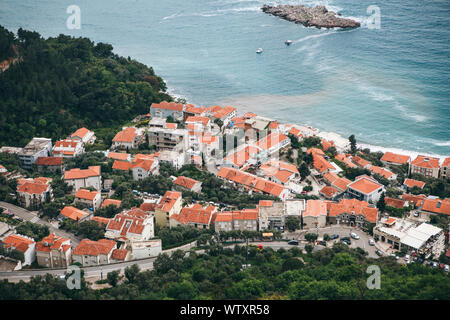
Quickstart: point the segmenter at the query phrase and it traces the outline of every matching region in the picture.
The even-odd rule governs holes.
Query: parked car
[[[375,241],[373,239],[369,239],[368,243],[369,241],[369,245],[374,246],[375,245]]]
[[[432,262],[432,266],[433,268],[437,268],[438,267],[438,263],[436,262]]]
[[[350,238],[345,236],[346,237],[341,237],[341,241],[346,240],[346,241],[350,241]]]
[[[408,255],[409,254],[405,255],[405,260],[407,263],[410,259],[410,256]]]
[[[344,244],[350,245],[351,243],[352,242],[348,239],[341,238],[341,242],[346,243]]]
[[[419,212],[415,212],[414,215],[414,217],[419,217]]]
[[[300,243],[296,240],[291,240],[287,243],[290,245],[297,245]]]
[[[322,241],[318,241],[319,244],[326,247],[327,246],[326,241],[320,240]]]
[[[339,239],[339,235],[338,234],[334,234],[332,235],[331,235],[330,239],[333,240],[337,239],[338,237]]]
[[[350,234],[351,238],[358,240],[360,238],[356,233],[352,233]]]
[[[449,272],[449,265],[445,265],[444,267],[444,271],[447,272]]]
[[[382,256],[383,254],[380,250],[376,250],[375,252],[378,256]]]

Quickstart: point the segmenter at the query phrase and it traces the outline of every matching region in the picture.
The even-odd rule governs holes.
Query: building
[[[356,164],[358,166],[365,169],[369,169],[372,163],[356,155],[355,155],[351,157],[352,162]]]
[[[76,157],[84,153],[85,152],[83,143],[79,140],[59,140],[61,141],[56,141],[52,151],[53,156],[57,157],[70,158]]]
[[[134,180],[141,180],[153,175],[159,174],[159,163],[158,158],[155,158],[151,160],[138,160],[132,163],[130,167],[132,174]]]
[[[319,175],[322,175],[328,172],[332,172],[336,170],[336,169],[329,161],[325,159],[325,157],[317,153],[312,153],[313,159],[313,165],[314,169],[318,172]]]
[[[347,224],[353,226],[363,227],[367,224],[372,224],[377,222],[378,214],[378,209],[369,205],[369,203],[355,199],[342,199],[337,203],[331,203],[329,207],[328,216],[328,220],[330,224]]]
[[[325,227],[327,218],[327,205],[325,201],[321,200],[308,200],[306,205],[306,209],[302,215],[302,222],[304,227],[309,228],[315,228],[313,227],[320,228]]]
[[[203,116],[190,116],[185,120],[185,124],[189,131],[198,132],[210,132],[211,130],[211,122],[210,118]]]
[[[49,268],[66,268],[72,263],[71,256],[72,252],[71,247],[71,240],[58,236],[54,234],[50,234],[50,235],[44,238],[40,241],[36,243],[36,256],[38,265]]]
[[[397,154],[390,152],[386,152],[380,160],[385,165],[397,165],[395,166],[407,164],[410,162],[410,156]]]
[[[97,191],[90,191],[86,189],[79,189],[76,193],[74,202],[77,203],[82,203],[87,205],[88,207],[93,209],[93,211],[97,210],[100,207],[101,203],[101,193]]]
[[[89,166],[89,168],[82,170],[78,168],[72,169],[65,172],[64,177],[64,181],[69,185],[73,186],[74,190],[76,191],[81,188],[85,188],[92,187],[97,190],[101,190],[102,183],[101,170],[101,166]]]
[[[338,190],[341,194],[347,190],[347,186],[352,183],[351,181],[345,178],[343,178],[339,177],[336,173],[332,172],[328,172],[323,175],[323,178],[327,184]]]
[[[132,259],[141,259],[158,256],[162,251],[162,243],[161,239],[155,239],[151,240],[135,242],[130,243],[132,255]]]
[[[160,150],[186,150],[188,147],[188,131],[185,129],[181,129],[177,128],[175,129],[163,127],[164,128],[157,127],[149,128],[148,133],[149,144],[154,145]]]
[[[39,157],[36,161],[35,163],[38,171],[50,171],[58,173],[62,173],[63,169],[63,158],[61,157]]]
[[[152,118],[166,118],[170,116],[174,119],[176,120],[183,121],[183,116],[184,106],[182,103],[168,102],[164,101],[160,103],[152,103],[151,107],[150,108],[150,113]]]
[[[195,204],[190,207],[184,207],[179,214],[174,214],[170,216],[169,224],[170,228],[175,227],[179,225],[187,225],[195,227],[195,228],[204,229],[210,228],[212,222],[212,218],[214,214],[217,210],[217,208],[211,205],[204,207],[199,204]]]
[[[36,257],[36,244],[33,238],[18,234],[12,234],[5,238],[2,242],[3,247],[7,250],[17,250],[23,253],[24,257],[23,266],[30,265],[35,261]]]
[[[131,251],[126,249],[114,249],[111,256],[111,263],[123,262],[131,260]]]
[[[326,199],[333,200],[337,199],[341,193],[339,190],[331,186],[324,186],[319,192],[319,194],[326,198]]]
[[[397,175],[390,171],[381,167],[380,167],[372,165],[369,168],[369,169],[373,174],[377,174],[387,179],[392,181],[397,179]]]
[[[256,146],[265,152],[268,156],[273,154],[281,149],[290,145],[290,139],[286,136],[282,134],[277,132],[273,132],[256,142]]]
[[[289,194],[289,190],[282,185],[256,176],[236,169],[230,168],[222,167],[218,173],[218,177],[227,180],[236,184],[242,188],[251,192],[257,192],[270,195],[279,197],[282,200],[287,200]]]
[[[404,193],[406,194],[402,194],[401,198],[405,201],[409,201],[407,202],[415,207],[419,207],[422,204],[423,200],[427,197],[424,195],[418,195],[408,194]]]
[[[421,189],[425,186],[425,182],[420,181],[418,180],[406,178],[403,184],[404,189],[407,191],[408,191],[414,187],[417,187]]]
[[[167,162],[171,164],[174,168],[179,169],[186,163],[186,154],[183,149],[181,149],[177,151],[175,150],[164,150],[159,153],[159,158],[158,156],[159,161],[163,162]],[[200,166],[202,162],[200,156]]]
[[[236,230],[258,231],[258,209],[256,208],[254,209],[245,209],[238,211],[230,211],[218,212],[215,218],[215,232],[219,232]]]
[[[405,207],[408,207],[409,203],[410,202],[400,199],[398,199],[389,197],[385,197],[385,202],[386,206],[395,207],[393,208],[401,209]]]
[[[31,170],[36,161],[40,157],[47,157],[51,155],[52,149],[52,143],[51,139],[45,138],[33,138],[18,154],[20,161],[21,167],[28,170]]]
[[[111,257],[114,250],[117,246],[114,240],[101,239],[97,241],[93,241],[88,239],[83,239],[77,247],[73,250],[72,257],[73,263],[79,263],[83,266],[93,266],[111,263]]]
[[[182,196],[181,192],[173,191],[167,191],[162,198],[155,208],[155,212],[156,224],[160,227],[168,226],[170,222],[170,217],[174,214],[180,214],[182,207]]]
[[[418,256],[423,256],[426,260],[432,256],[435,258],[439,257],[445,248],[445,236],[443,230],[427,223],[423,223],[417,226],[412,222],[398,218],[386,217],[381,219],[373,230],[374,236],[375,239],[384,243],[388,243],[393,250],[401,250],[405,247],[408,252],[414,250]]]
[[[412,174],[419,174],[423,175],[427,177],[439,178],[439,173],[440,167],[438,158],[431,157],[427,156],[419,155],[410,163],[409,168],[409,173]]]
[[[363,175],[356,178],[356,180],[348,185],[346,192],[351,198],[355,198],[363,201],[370,202],[374,203],[378,201],[381,195],[385,190],[384,186],[380,184],[375,180],[367,176]]]
[[[193,116],[206,116],[207,114],[207,108],[203,107],[197,107],[191,104],[189,104],[185,106],[184,111],[184,122],[188,117]]]
[[[243,169],[251,165],[255,165],[257,162],[257,156],[261,150],[255,146],[248,145],[244,145],[244,146],[236,148],[234,152],[228,154],[223,160],[222,166],[227,167],[238,169]]]
[[[131,208],[133,209],[123,211],[110,220],[106,228],[105,237],[106,238],[122,241],[143,241],[148,240],[154,237],[154,216],[138,208]]]
[[[61,210],[60,215],[60,219],[69,219],[71,220],[79,223],[90,219],[93,213],[89,213],[78,209],[72,206],[66,206]]]
[[[277,160],[270,160],[260,166],[260,173],[266,177],[271,181],[275,182],[279,184],[286,184],[294,179],[299,178],[299,172],[296,166],[286,162]]]
[[[334,158],[339,161],[343,163],[345,165],[350,168],[354,168],[358,167],[351,161],[351,155],[341,154],[337,154]]]
[[[196,180],[191,178],[182,176],[178,176],[174,181],[176,188],[180,188],[180,189],[199,193],[201,192],[201,188],[202,182]]]
[[[112,219],[98,216],[93,216],[95,217],[92,217],[91,221],[95,221],[97,222],[99,226],[103,226],[106,227],[110,221]]]
[[[102,208],[106,207],[110,205],[113,205],[117,207],[118,209],[121,205],[121,200],[111,199],[105,199],[102,204],[101,206]]]
[[[110,159],[122,161],[131,162],[131,155],[128,153],[110,152],[108,152],[107,158]]]
[[[419,204],[419,210],[424,213],[429,214],[442,214],[450,216],[450,198],[441,199],[437,198],[437,199],[426,198],[420,203]]]
[[[302,214],[306,207],[306,203],[304,199],[292,199],[282,202],[276,202],[269,200],[260,200],[257,208],[258,210],[258,217],[259,231],[268,230],[280,230],[284,229],[285,225],[285,221],[287,217],[291,216],[295,216],[301,219]]]
[[[207,108],[207,113],[211,115],[211,117],[215,120],[221,120],[223,124],[223,126],[227,126],[231,120],[233,118],[237,115],[236,112],[236,108],[229,106],[222,107],[218,106],[211,106]]]
[[[17,185],[17,199],[19,204],[23,207],[35,209],[39,208],[42,204],[51,200],[53,196],[52,189],[50,184],[52,179],[48,178],[40,177],[33,179],[19,179]]]
[[[90,144],[94,144],[94,143],[96,139],[95,133],[84,127],[83,127],[74,132],[70,137],[71,140],[76,140],[80,141],[85,145]]]
[[[8,171],[3,165],[0,165],[0,175],[5,175],[9,172]]]
[[[117,133],[113,139],[111,148],[114,149],[126,149],[126,150],[138,148],[139,144],[143,141],[142,137],[139,136],[136,129],[132,127],[128,127]]]
[[[450,179],[450,157],[447,157],[443,162],[440,168],[440,178],[443,179]]]

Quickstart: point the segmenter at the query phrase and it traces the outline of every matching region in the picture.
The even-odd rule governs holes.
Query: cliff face
[[[337,17],[335,12],[326,10],[325,6],[307,7],[303,5],[279,5],[274,7],[265,4],[262,8],[263,12],[274,15],[286,20],[302,24],[307,27],[328,28],[333,28],[337,27],[344,28],[355,28],[360,27],[360,23],[354,20]]]

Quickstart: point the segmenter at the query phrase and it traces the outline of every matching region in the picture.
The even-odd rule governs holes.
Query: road
[[[21,218],[25,221],[29,221],[38,224],[48,226],[51,233],[54,233],[60,236],[70,239],[73,247],[75,247],[80,243],[81,239],[77,237],[73,234],[60,229],[56,228],[46,221],[39,218],[37,214],[21,207],[19,207],[9,203],[0,201],[0,206],[8,209],[12,213]]]

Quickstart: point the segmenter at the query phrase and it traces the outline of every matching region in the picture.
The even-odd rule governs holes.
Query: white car
[[[449,265],[445,265],[444,267],[444,271],[447,272],[449,272]]]
[[[374,246],[375,245],[375,241],[373,239],[369,239],[369,245]]]
[[[409,255],[405,255],[405,260],[407,263],[410,259],[410,256]]]
[[[360,237],[355,233],[351,233],[350,236],[354,239],[358,240]]]

